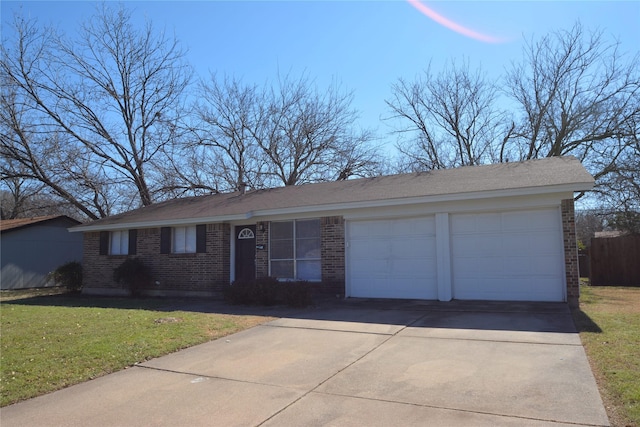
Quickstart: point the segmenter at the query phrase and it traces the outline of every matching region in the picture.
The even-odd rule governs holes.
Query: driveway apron
[[[609,424],[598,390],[566,304],[434,304],[357,301],[331,304],[311,309],[223,338],[131,367],[126,370],[0,409],[1,426],[161,426],[165,425],[216,426],[338,426],[411,425],[600,426]]]

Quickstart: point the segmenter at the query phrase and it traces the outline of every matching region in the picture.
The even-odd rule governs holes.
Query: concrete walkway
[[[446,303],[356,301],[328,304],[321,308],[305,310],[222,339],[180,351],[86,383],[0,409],[1,426],[327,426],[456,425],[497,426],[600,426],[609,424],[598,390],[569,312],[565,304]]]

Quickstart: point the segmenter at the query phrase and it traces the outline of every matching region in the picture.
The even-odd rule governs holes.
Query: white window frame
[[[197,247],[197,228],[195,224],[194,226],[172,227],[171,246],[171,252],[176,254],[187,253],[196,253]]]
[[[129,230],[117,230],[109,232],[109,255],[128,255],[129,249]]]
[[[293,277],[283,278],[277,278],[283,281],[302,280],[306,280],[314,282],[318,282],[321,281],[322,268],[321,263],[321,248],[322,244],[321,225],[319,218],[310,218],[308,219],[280,221],[274,221],[280,223],[292,223],[293,231],[292,243],[293,247],[292,250],[293,258],[272,258],[271,242],[272,238],[272,232],[269,233],[269,274],[272,275],[272,261],[293,261]],[[297,251],[297,228],[296,223],[300,221],[318,221],[318,226],[320,230],[320,236],[318,239],[319,244],[318,251],[318,258],[298,258],[296,251]],[[318,273],[318,278],[314,279],[309,279],[299,278],[298,273],[298,261],[319,261],[320,265]],[[274,228],[270,227],[270,231]]]

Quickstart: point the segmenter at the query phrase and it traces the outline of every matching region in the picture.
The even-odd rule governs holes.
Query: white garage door
[[[355,297],[426,299],[437,299],[435,236],[435,222],[433,217],[420,218],[385,220],[350,221],[347,227],[347,271],[350,296]]]
[[[544,301],[564,301],[564,274],[563,261],[564,257],[561,227],[561,217],[558,209],[544,209],[542,210],[516,211],[475,214],[455,214],[451,216],[451,236],[453,299]]]

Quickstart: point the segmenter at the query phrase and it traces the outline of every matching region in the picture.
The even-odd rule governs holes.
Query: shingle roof
[[[244,194],[232,193],[174,199],[99,220],[76,228],[81,229],[105,227],[110,228],[117,224],[130,224],[154,226],[164,222],[169,223],[189,218],[216,221],[248,218],[254,215],[265,215],[288,211],[306,211],[321,210],[330,206],[334,208],[374,206],[378,204],[403,204],[408,200],[457,196],[461,198],[465,195],[471,196],[475,193],[520,191],[524,194],[542,193],[546,191],[584,191],[593,187],[594,179],[575,157],[554,157],[531,161],[467,167],[416,173],[310,184],[251,191]]]
[[[57,219],[65,219],[69,221],[69,226],[80,223],[80,222],[67,216],[63,215],[51,215],[47,216],[43,216],[28,218],[24,218],[5,220],[0,221],[0,232],[8,231],[43,223],[46,222]]]

